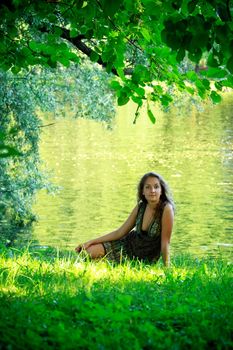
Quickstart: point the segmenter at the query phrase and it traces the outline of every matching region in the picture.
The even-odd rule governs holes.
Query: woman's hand
[[[82,251],[82,250],[86,250],[92,245],[108,242],[120,239],[131,231],[131,229],[135,226],[136,218],[138,210],[138,204],[133,210],[126,221],[125,222],[120,228],[100,237],[86,242],[78,245],[74,250],[78,253]]]
[[[83,250],[87,250],[93,243],[93,241],[91,240],[89,241],[88,241],[84,243],[78,245],[75,249],[76,252],[78,253],[82,251]]]

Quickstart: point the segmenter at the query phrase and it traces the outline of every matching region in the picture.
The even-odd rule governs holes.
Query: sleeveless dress
[[[142,231],[142,222],[147,203],[140,202],[136,220],[135,228],[126,235],[126,236],[119,240],[107,242],[103,243],[106,255],[108,259],[113,261],[120,262],[126,259],[135,259],[143,261],[151,262],[156,261],[159,259],[161,252],[161,220],[164,207],[166,203],[162,205],[157,213],[155,218],[150,225],[148,231]]]

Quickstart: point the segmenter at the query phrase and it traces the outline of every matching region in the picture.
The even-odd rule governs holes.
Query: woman
[[[158,260],[161,254],[163,259],[164,265],[168,266],[170,262],[169,249],[170,242],[174,218],[174,208],[173,203],[168,194],[168,186],[160,175],[153,172],[149,172],[142,177],[138,185],[138,203],[122,226],[112,232],[98,238],[91,240],[76,247],[76,252],[80,252],[81,250],[85,250],[91,258],[95,259],[105,256],[120,263],[122,258],[137,259],[150,262]]]

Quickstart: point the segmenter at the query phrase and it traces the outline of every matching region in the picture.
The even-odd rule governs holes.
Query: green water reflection
[[[100,123],[88,120],[74,120],[70,118],[58,120],[55,125],[44,129],[41,142],[41,155],[48,167],[53,169],[53,181],[63,188],[57,196],[48,196],[44,191],[38,195],[35,210],[40,220],[35,224],[32,238],[37,244],[72,249],[80,242],[109,231],[117,227],[124,221],[135,204],[136,198],[136,186],[141,174],[153,170],[163,175],[170,185],[176,204],[176,214],[174,231],[172,239],[172,254],[188,252],[200,257],[206,254],[215,256],[222,255],[230,257],[232,253],[233,241],[233,132],[232,122],[233,97],[228,93],[220,106],[205,105],[204,112],[200,112],[188,105],[182,109],[178,107],[166,114],[156,111],[157,121],[155,125],[151,124],[146,114],[141,116],[135,126],[132,122],[135,106],[131,105],[120,108],[111,130]]]

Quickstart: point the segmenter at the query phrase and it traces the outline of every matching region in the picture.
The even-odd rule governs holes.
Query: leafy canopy
[[[216,90],[221,90],[224,86],[233,88],[233,6],[232,1],[214,0],[201,1],[193,0],[176,0],[172,1],[146,0],[73,0],[64,2],[59,0],[36,1],[28,0],[1,1],[0,10],[1,21],[0,28],[0,50],[1,54],[0,69],[9,70],[16,74],[23,68],[27,69],[31,66],[36,65],[55,67],[59,62],[67,68],[71,61],[78,63],[83,56],[88,56],[93,62],[97,62],[105,68],[108,73],[112,72],[117,78],[112,81],[111,88],[116,90],[119,105],[125,104],[131,99],[141,107],[144,99],[148,101],[157,101],[166,107],[172,99],[168,91],[169,86],[173,86],[179,90],[198,95],[202,98],[210,97],[214,103],[219,102],[220,97]],[[196,66],[196,70],[180,69],[181,63],[189,59]],[[208,69],[200,70],[199,63],[205,57]],[[148,115],[154,123],[154,117],[148,104]],[[214,80],[216,86],[209,84]]]
[[[49,93],[53,88],[44,83],[45,79],[42,72],[46,72],[46,77],[50,79],[46,69],[63,65],[62,74],[67,73],[67,80],[59,81],[54,71],[54,79],[61,85],[62,93],[57,94],[64,96],[66,106],[70,99],[79,101],[77,108],[90,117],[97,115],[105,121],[112,112],[111,96],[105,89],[103,80],[108,81],[106,73],[101,77],[93,72],[91,80],[87,67],[80,70],[76,68],[87,56],[94,66],[100,64],[110,76],[110,87],[116,94],[119,105],[123,105],[132,99],[138,106],[135,119],[138,115],[138,110],[146,100],[147,114],[153,124],[156,120],[151,108],[151,102],[158,102],[167,107],[172,100],[171,90],[176,90],[205,98],[209,96],[215,104],[222,100],[218,92],[224,87],[233,87],[233,8],[232,1],[214,0],[201,1],[193,0],[85,0],[2,0],[0,6],[0,77],[1,81],[0,94],[0,110],[1,114],[0,133],[0,228],[1,232],[6,231],[13,232],[13,225],[16,230],[32,221],[31,208],[33,194],[45,185],[38,169],[39,165],[38,143],[41,124],[35,112],[35,106],[52,107],[52,103],[56,104],[56,97]],[[101,100],[97,99],[94,93],[88,94],[90,84],[102,92]],[[200,64],[204,58],[207,69],[202,70]],[[90,100],[98,105],[101,110],[93,109]],[[102,113],[106,105],[110,106],[107,111]],[[71,71],[72,79],[68,80]],[[16,79],[12,79],[13,72]],[[28,78],[25,72],[29,71]]]

